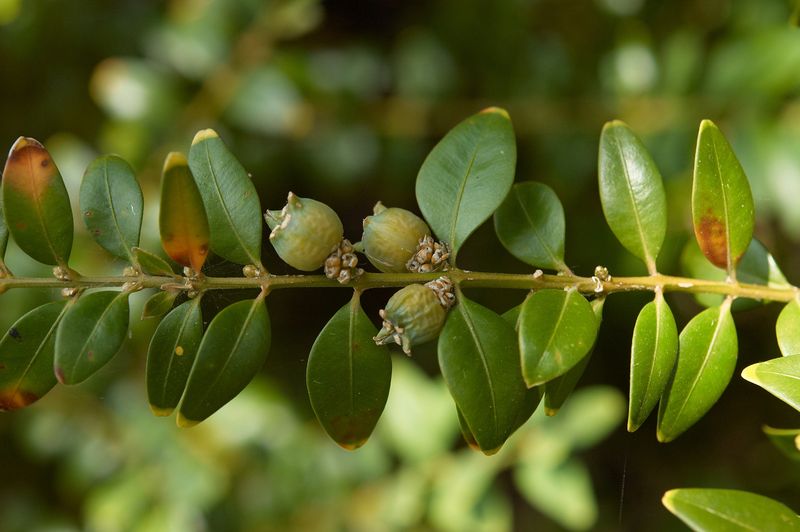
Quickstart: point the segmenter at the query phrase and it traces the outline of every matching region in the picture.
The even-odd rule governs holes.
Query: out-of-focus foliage
[[[425,154],[456,122],[491,104],[509,109],[517,139],[517,180],[538,180],[553,188],[565,205],[568,268],[587,276],[601,263],[614,275],[645,273],[644,265],[622,248],[604,225],[596,187],[597,146],[603,122],[619,117],[638,133],[666,181],[668,232],[657,261],[662,272],[680,273],[679,256],[691,231],[690,178],[696,128],[702,118],[711,118],[728,137],[750,181],[757,216],[755,232],[795,284],[800,270],[800,31],[790,25],[793,6],[788,0],[538,0],[322,3],[312,0],[197,0],[90,2],[0,0],[0,145],[9,147],[20,134],[43,140],[63,176],[74,207],[84,169],[98,154],[117,153],[131,162],[144,191],[143,249],[159,250],[157,210],[161,164],[168,151],[187,152],[193,131],[212,127],[224,137],[253,177],[263,208],[280,209],[288,191],[323,200],[339,212],[347,236],[356,236],[376,200],[416,211],[412,185]],[[424,376],[437,366],[431,351],[419,349],[411,363],[396,355],[389,404],[372,440],[356,453],[347,453],[328,440],[314,420],[304,390],[305,363],[316,333],[345,301],[345,294],[311,299],[293,292],[269,295],[275,336],[268,365],[244,393],[205,424],[187,433],[151,415],[144,397],[144,354],[155,323],[134,321],[135,333],[111,363],[79,388],[59,388],[27,411],[0,415],[0,529],[12,531],[54,528],[112,530],[241,530],[524,529],[662,530],[677,525],[658,502],[668,488],[690,485],[747,489],[788,503],[800,496],[796,473],[761,435],[760,425],[795,426],[794,412],[736,377],[711,414],[680,440],[663,446],[653,441],[654,420],[643,436],[623,434],[618,396],[594,388],[569,400],[555,419],[532,419],[498,456],[486,458],[459,447],[457,415],[441,381]],[[647,298],[622,295],[608,299],[602,329],[580,388],[597,381],[627,388],[630,338],[636,313]],[[780,309],[773,304],[737,316],[741,356],[737,368],[780,355],[770,331]],[[460,250],[458,263],[472,270],[524,271],[525,266],[503,250],[485,223]],[[118,273],[121,268],[77,223],[71,265],[84,274]],[[51,295],[34,290],[17,290],[1,295],[0,331]],[[474,290],[466,295],[495,311],[521,303],[524,293]],[[10,243],[6,262],[16,274],[50,275]],[[699,310],[692,298],[667,295],[680,329]],[[255,294],[211,295],[203,302],[206,321],[223,305]],[[362,296],[363,309],[373,318],[390,294],[378,291]],[[147,294],[131,296],[131,315],[139,316]],[[208,262],[222,274],[235,274],[227,262],[211,257]],[[264,264],[282,274],[280,260],[267,254]]]

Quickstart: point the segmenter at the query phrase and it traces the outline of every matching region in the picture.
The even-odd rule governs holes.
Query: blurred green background
[[[147,200],[143,247],[159,251],[156,227],[159,171],[168,150],[186,150],[196,129],[215,127],[252,174],[264,208],[281,208],[288,190],[325,201],[339,212],[349,238],[359,240],[361,221],[376,201],[416,210],[412,186],[422,160],[438,139],[458,121],[491,104],[509,109],[518,138],[518,180],[537,179],[556,189],[567,212],[567,262],[578,274],[589,275],[601,263],[615,275],[644,274],[644,267],[622,249],[604,223],[596,190],[597,143],[603,122],[617,117],[629,123],[651,150],[664,175],[670,203],[670,230],[659,270],[680,274],[680,253],[690,234],[689,194],[696,127],[709,117],[727,133],[750,179],[758,209],[757,237],[772,251],[790,281],[800,282],[800,33],[791,25],[793,7],[788,0],[439,0],[431,1],[199,0],[143,1],[0,0],[0,146],[10,146],[18,135],[35,136],[50,149],[75,201],[82,172],[95,155],[112,152],[127,158],[137,170]],[[132,322],[133,336],[111,364],[82,386],[56,389],[28,410],[0,415],[0,531],[88,530],[333,530],[679,530],[683,528],[659,503],[664,490],[698,486],[750,489],[800,509],[800,475],[762,435],[761,425],[796,426],[799,418],[789,407],[736,376],[721,400],[702,421],[674,443],[656,444],[654,418],[632,436],[623,430],[631,329],[646,294],[610,297],[594,357],[576,395],[555,419],[537,415],[492,459],[467,451],[459,436],[455,410],[437,373],[434,347],[421,348],[410,361],[397,351],[390,403],[373,439],[355,454],[343,451],[325,436],[310,411],[304,385],[305,360],[316,333],[349,296],[348,292],[309,290],[278,291],[269,297],[275,344],[262,374],[238,398],[197,429],[183,430],[150,414],[144,394],[144,352],[155,322]],[[773,331],[778,305],[737,313],[741,367],[779,355]],[[467,242],[459,257],[462,267],[475,270],[526,272],[495,240],[488,223]],[[79,226],[73,266],[84,274],[120,271]],[[28,290],[1,296],[0,328],[55,294]],[[473,297],[500,312],[521,301],[524,293],[474,290]],[[50,275],[10,245],[8,262],[15,274]],[[669,295],[680,327],[701,308],[689,296]],[[391,292],[371,290],[362,300],[373,317]],[[276,273],[289,272],[267,245],[266,264]],[[238,296],[227,293],[211,301],[218,309]],[[214,272],[236,274],[235,266],[217,262]],[[135,297],[133,315],[139,314],[145,294]]]

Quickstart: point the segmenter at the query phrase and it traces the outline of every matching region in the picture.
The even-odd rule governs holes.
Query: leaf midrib
[[[60,322],[70,305],[67,303],[63,307],[45,335],[39,344],[29,362],[15,383],[12,389],[12,393],[14,396],[18,392],[22,385],[22,383],[44,348],[57,329]]]
[[[84,359],[83,355],[87,347],[91,342],[101,324],[109,312],[111,308],[115,306],[116,300],[124,294],[120,293],[113,298],[105,308],[95,323],[90,333],[82,346],[76,359],[76,363],[72,365],[72,370],[70,374],[70,381],[74,378],[75,373],[82,360]]]
[[[711,140],[711,144],[714,156],[715,165],[717,169],[716,176],[719,180],[724,217],[724,221],[726,240],[726,267],[728,275],[731,276],[735,274],[735,270],[732,258],[731,249],[730,221],[727,198],[727,191],[722,176],[722,172],[716,142],[716,140],[712,135]]]
[[[716,516],[726,521],[728,521],[746,530],[750,530],[754,532],[759,532],[759,529],[750,526],[735,519],[729,515],[721,513],[709,507],[700,505],[688,500],[684,499],[680,501],[684,504]]]
[[[626,188],[632,207],[636,227],[645,257],[645,261],[649,264],[655,261],[647,243],[641,221],[640,215],[634,194],[632,189],[631,180],[626,158],[624,157],[622,147],[616,134],[612,137],[616,146],[622,165],[623,172],[626,184]]]
[[[63,259],[59,253],[55,250],[48,227],[42,214],[41,201],[40,197],[42,193],[41,187],[41,183],[39,179],[33,179],[36,185],[36,192],[33,196],[36,210],[37,219],[44,235],[48,247],[57,263],[61,263]],[[29,170],[29,174],[32,179],[35,175],[33,165],[33,156],[29,152],[27,159]],[[52,163],[54,167],[56,163]]]
[[[461,209],[461,205],[466,188],[467,181],[468,181],[476,158],[483,135],[480,136],[474,147],[464,175],[462,179],[458,190],[454,207],[454,214],[451,223],[451,227],[449,233],[449,243],[453,251],[454,257],[457,253],[460,243],[456,243],[456,232]]]
[[[563,260],[557,257],[547,242],[543,239],[537,226],[533,221],[519,193],[518,189],[514,188],[514,196],[518,203],[525,217],[532,229],[535,237],[542,247],[550,257],[552,264],[557,269],[562,269],[564,265]]]
[[[497,436],[499,432],[499,425],[497,403],[494,387],[491,376],[483,345],[476,331],[472,320],[463,303],[458,306],[466,326],[470,334],[477,349],[478,355],[483,367],[490,394],[492,418],[494,426],[494,435]]]
[[[119,239],[128,257],[133,260],[130,250],[128,243],[119,224],[114,202],[111,192],[111,188],[108,171],[108,159],[103,160],[103,171],[105,188],[107,199],[110,209],[110,213]]]
[[[172,348],[166,372],[166,377],[163,384],[161,397],[163,401],[167,394],[167,387],[172,366],[177,357],[176,350],[183,338],[183,334],[194,311],[202,296],[203,295],[198,295],[192,302],[194,303],[188,308],[182,320]],[[189,353],[184,353],[185,355]]]

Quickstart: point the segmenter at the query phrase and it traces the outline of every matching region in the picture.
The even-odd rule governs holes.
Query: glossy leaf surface
[[[95,159],[88,167],[81,182],[79,198],[81,212],[85,225],[96,242],[107,251],[120,259],[132,261],[131,248],[138,246],[143,212],[143,199],[142,192],[132,168],[126,161],[116,155],[106,155]]]
[[[173,276],[175,275],[170,265],[164,259],[154,254],[140,248],[133,248],[133,254],[136,264],[141,268],[142,272],[152,275],[165,276]]]
[[[563,207],[555,192],[549,186],[536,182],[527,182],[514,185],[494,215],[495,230],[503,246],[518,259],[532,266],[561,271],[567,270],[564,260],[565,223]]]
[[[458,304],[449,312],[447,320],[438,340],[438,354],[440,368],[452,396],[477,444],[485,454],[495,453],[518,425],[520,410],[525,408],[528,399],[527,390],[520,374],[516,345],[516,337],[513,327],[499,315],[461,295]]]
[[[195,362],[190,373],[187,386],[179,407],[177,422],[179,426],[187,427],[195,425],[211,415],[241,392],[263,366],[270,346],[270,323],[264,299],[260,296],[254,300],[239,301],[227,307],[212,320],[201,342]]]
[[[587,355],[594,342],[597,333],[598,323],[591,306],[585,298],[575,290],[566,291],[551,289],[534,292],[523,304],[519,320],[519,345],[522,363],[522,373],[528,387],[537,386],[564,374]]]
[[[776,337],[781,353],[785,356],[800,354],[800,302],[796,299],[786,304],[784,308],[779,315],[776,324]]]
[[[605,123],[600,140],[598,170],[600,198],[605,217],[612,231],[623,246],[653,269],[664,239],[667,223],[667,208],[662,178],[652,158],[643,144],[627,125],[619,121]]]
[[[10,232],[21,249],[28,255],[38,261],[50,265],[66,265],[72,248],[73,234],[72,212],[68,195],[59,171],[47,150],[36,139],[20,137],[11,148],[3,173],[2,186],[2,198],[5,218]]]
[[[786,531],[800,530],[800,519],[794,511],[778,501],[756,494],[737,490],[688,488],[669,490],[662,498],[663,505],[692,529],[698,531],[765,531],[769,530]]]
[[[454,259],[461,246],[473,231],[492,215],[507,195],[514,179],[516,160],[516,144],[512,125],[507,112],[498,108],[489,108],[465,120],[455,127],[435,146],[422,165],[416,181],[416,197],[422,213],[437,237],[450,245]]]
[[[381,415],[387,400],[391,383],[392,365],[388,347],[376,345],[372,339],[378,332],[361,307],[356,293],[352,300],[338,311],[325,326],[313,344],[307,365],[306,382],[311,404],[321,424],[333,440],[346,449],[353,450],[366,443]]]
[[[142,319],[160,317],[170,311],[179,293],[177,290],[161,290],[154,294],[146,301],[142,311]]]
[[[61,384],[77,384],[84,381],[107,363],[118,351],[127,337],[129,321],[129,293],[113,291],[100,291],[84,295],[69,308],[59,325],[56,334],[54,367],[56,376]]]
[[[163,416],[169,415],[178,404],[186,386],[187,380],[203,335],[203,325],[199,297],[185,302],[170,312],[159,324],[151,340],[147,355],[146,379],[148,399],[151,409],[156,415]]]
[[[242,165],[228,149],[215,131],[208,129],[197,133],[193,140],[189,155],[189,166],[202,198],[211,232],[211,249],[218,255],[235,263],[261,265],[260,258],[262,239],[262,213],[257,192],[248,174]]]
[[[197,272],[201,271],[208,254],[209,240],[209,225],[201,196],[184,155],[177,152],[171,152],[166,158],[162,175],[159,224],[162,246],[169,257],[182,266],[190,267]]]
[[[637,318],[633,333],[631,352],[628,431],[633,432],[641,426],[655,407],[663,393],[671,376],[678,353],[678,331],[673,315],[661,292],[657,292],[654,300],[643,307]]]
[[[657,436],[660,442],[667,442],[676,438],[701,418],[721,396],[731,378],[735,367],[737,355],[737,338],[736,329],[730,311],[729,300],[721,306],[709,308],[697,315],[688,323],[679,336],[679,352],[674,375],[662,397],[659,410]]]
[[[695,157],[692,197],[692,212],[695,235],[702,252],[711,263],[732,273],[751,241],[754,223],[754,209],[752,196],[747,178],[730,145],[720,130],[710,120],[704,120],[700,126]]]
[[[795,461],[800,461],[800,429],[781,429],[768,426],[763,426],[763,431],[774,445],[787,457]]]
[[[55,331],[66,307],[66,300],[45,304],[30,311],[17,320],[0,340],[0,411],[7,411],[25,407],[38,400],[57,384],[53,371],[54,347]]]
[[[759,386],[796,409],[800,411],[800,353],[769,360],[748,366],[742,372],[742,377],[750,382]]]
[[[533,414],[542,400],[544,394],[544,390],[542,386],[528,389],[525,401],[519,411],[517,422],[515,424],[515,429],[522,426]],[[521,311],[522,303],[510,309],[500,316],[517,331],[518,320]],[[515,347],[517,350],[517,358],[519,358],[518,351],[518,342]]]

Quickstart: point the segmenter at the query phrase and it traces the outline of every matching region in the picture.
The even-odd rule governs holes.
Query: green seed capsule
[[[370,262],[380,271],[386,273],[398,273],[407,271],[406,265],[415,253],[420,240],[427,235],[431,234],[427,224],[420,218],[411,212],[401,208],[387,208],[379,202],[374,206],[374,215],[364,219],[362,242],[365,254]]]
[[[383,326],[374,340],[379,345],[394,342],[401,346],[404,352],[410,355],[412,346],[421,344],[436,338],[443,327],[446,315],[446,309],[440,304],[440,300],[434,290],[421,284],[412,284],[401,289],[390,298],[385,309],[380,310],[380,315],[383,320]]]
[[[285,207],[280,211],[267,211],[264,218],[272,231],[269,238],[278,255],[290,266],[303,271],[312,271],[321,267],[330,253],[336,249],[343,237],[343,226],[337,214],[325,204],[309,198],[301,198],[290,192]]]

